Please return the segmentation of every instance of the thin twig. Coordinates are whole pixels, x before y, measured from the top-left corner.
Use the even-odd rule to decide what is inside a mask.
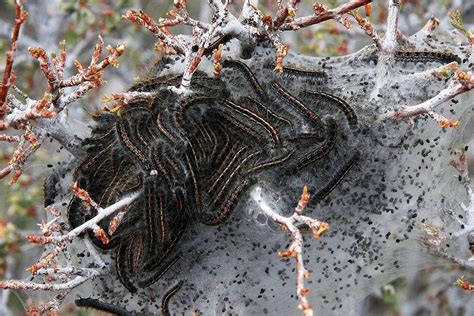
[[[293,214],[289,217],[285,217],[272,210],[262,199],[260,195],[260,191],[256,190],[251,194],[255,202],[257,202],[263,212],[276,223],[280,225],[290,233],[292,241],[287,251],[277,253],[281,257],[289,257],[294,258],[296,262],[297,284],[297,294],[300,301],[298,306],[303,312],[305,316],[313,316],[313,310],[306,297],[310,290],[304,287],[304,280],[309,277],[309,272],[305,269],[302,255],[303,249],[303,238],[299,226],[302,225],[308,227],[312,230],[314,239],[318,239],[330,226],[326,223],[315,220],[302,214],[309,201],[310,196],[305,186],[303,192],[295,209]]]
[[[306,17],[298,18],[291,22],[283,24],[280,29],[283,31],[292,30],[297,30],[301,28],[313,25],[329,20],[334,19],[345,14],[349,13],[349,12],[365,5],[372,2],[372,0],[360,0],[356,1],[351,1],[336,8],[335,9],[327,10],[321,13]]]
[[[4,74],[2,84],[0,90],[0,119],[3,119],[4,115],[8,112],[6,103],[9,87],[14,84],[15,78],[13,70],[13,66],[17,45],[18,38],[21,26],[24,23],[28,16],[28,12],[23,10],[23,0],[16,0],[16,17],[11,36],[9,49],[6,53],[6,58]]]
[[[474,88],[474,80],[471,73],[462,71],[458,71],[456,75],[451,80],[447,87],[440,92],[434,97],[418,105],[403,107],[397,110],[391,111],[381,117],[384,119],[403,119],[408,118],[422,114],[428,114],[437,121],[440,126],[444,128],[451,127],[456,127],[460,124],[458,122],[449,120],[434,112],[434,109],[439,105],[453,98]]]

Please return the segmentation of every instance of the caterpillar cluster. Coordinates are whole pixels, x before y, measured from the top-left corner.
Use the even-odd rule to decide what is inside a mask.
[[[87,156],[75,169],[74,178],[102,208],[117,201],[127,193],[140,191],[140,195],[126,210],[125,216],[116,232],[108,237],[110,241],[106,246],[90,235],[96,245],[106,251],[113,251],[118,279],[131,292],[153,285],[178,259],[179,240],[189,226],[199,222],[208,225],[219,225],[228,219],[252,186],[262,180],[279,187],[303,173],[323,170],[327,176],[306,184],[316,193],[310,203],[316,204],[325,199],[358,162],[359,155],[349,143],[359,128],[356,110],[340,97],[324,89],[324,79],[328,76],[321,70],[312,71],[291,69],[287,75],[302,78],[314,77],[323,88],[318,91],[293,91],[287,83],[288,77],[256,76],[245,63],[238,61],[225,61],[223,78],[217,79],[198,72],[193,76],[191,88],[193,95],[182,98],[171,92],[166,87],[180,83],[181,76],[164,76],[143,81],[132,87],[130,91],[153,91],[156,95],[151,101],[130,103],[120,116],[104,113],[96,118],[97,124],[90,138],[85,141]],[[97,211],[87,207],[76,197],[69,203],[68,218],[71,226],[76,227],[96,215]],[[237,86],[247,88],[240,98],[231,93]],[[106,218],[99,225],[106,229],[111,218]],[[341,163],[327,162],[333,159]],[[232,74],[232,81],[226,74]]]

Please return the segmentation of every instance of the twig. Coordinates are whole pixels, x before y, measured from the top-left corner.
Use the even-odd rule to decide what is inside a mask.
[[[457,62],[451,62],[451,63],[444,65],[434,69],[430,69],[422,72],[419,72],[405,76],[404,80],[446,80],[458,69],[459,65]]]
[[[72,241],[83,232],[89,230],[93,230],[98,238],[105,237],[105,233],[103,235],[98,234],[102,229],[97,230],[99,222],[105,218],[111,215],[118,210],[121,210],[132,202],[138,197],[139,193],[134,193],[124,197],[119,201],[105,208],[101,208],[92,200],[87,192],[74,185],[71,187],[75,193],[87,206],[97,208],[98,214],[83,224],[65,234],[62,234],[62,228],[55,223],[59,220],[61,214],[54,212],[56,217],[49,222],[40,224],[43,236],[26,236],[27,240],[33,243],[45,245],[51,244],[53,249],[45,253],[40,260],[27,270],[34,275],[43,276],[45,283],[28,282],[13,280],[0,281],[0,289],[34,290],[53,291],[61,291],[58,295],[46,304],[38,307],[31,307],[31,310],[41,313],[45,311],[58,311],[60,305],[71,290],[79,286],[85,282],[98,276],[106,274],[110,272],[106,265],[87,240],[85,241],[94,261],[94,265],[98,268],[84,268],[71,266],[70,255],[66,246],[68,241]],[[66,267],[60,267],[58,256],[62,253],[66,257],[67,263]],[[59,281],[61,283],[52,283]]]
[[[88,280],[103,274],[99,270],[91,269],[89,276],[78,276],[72,280],[64,283],[57,284],[45,283],[47,284],[40,283],[19,281],[15,280],[0,281],[0,289],[32,290],[55,291],[60,291],[72,289],[80,285]]]
[[[304,287],[304,280],[309,277],[309,272],[305,269],[302,255],[303,249],[303,238],[299,226],[303,225],[310,228],[312,230],[314,239],[318,239],[329,227],[327,223],[318,221],[306,216],[301,215],[309,201],[310,196],[305,185],[303,192],[295,209],[293,214],[289,217],[282,216],[273,211],[267,204],[261,201],[260,192],[256,191],[252,192],[252,197],[258,204],[264,213],[276,223],[280,225],[289,232],[292,238],[292,242],[287,251],[280,252],[277,254],[281,257],[289,257],[294,258],[296,262],[297,282],[297,294],[300,301],[298,306],[303,312],[305,316],[309,316],[313,315],[313,310],[311,304],[308,302],[306,297],[310,290]]]
[[[158,47],[167,54],[177,54],[185,57],[185,68],[180,87],[170,87],[176,94],[189,94],[191,78],[210,48],[218,45],[223,38],[236,38],[247,44],[255,43],[268,40],[273,44],[277,56],[275,71],[282,71],[283,58],[288,54],[288,46],[281,41],[281,31],[297,30],[303,27],[320,23],[332,19],[339,20],[346,28],[351,26],[344,15],[354,9],[369,4],[371,0],[353,1],[331,10],[320,4],[315,4],[315,15],[309,17],[294,19],[298,4],[301,0],[289,0],[285,6],[280,3],[274,18],[264,15],[251,0],[245,0],[239,20],[228,11],[229,0],[223,3],[219,0],[208,0],[209,5],[213,11],[212,23],[208,24],[191,19],[186,8],[186,1],[174,1],[177,11],[171,11],[166,14],[168,18],[155,21],[142,11],[130,10],[123,17],[151,31],[159,40]],[[192,27],[193,35],[190,42],[172,35],[167,31],[167,27],[172,27],[179,25],[188,25]]]
[[[29,52],[38,62],[48,84],[48,89],[41,100],[34,100],[27,97],[19,89],[15,89],[25,101],[21,102],[13,95],[8,93],[8,88],[15,80],[12,72],[8,85],[2,85],[2,91],[5,91],[7,98],[3,108],[0,105],[0,130],[13,129],[25,131],[18,139],[5,136],[0,137],[0,140],[11,141],[18,141],[19,145],[15,151],[14,157],[7,166],[0,171],[0,180],[13,172],[11,183],[16,182],[22,173],[23,167],[27,160],[38,148],[47,134],[42,128],[52,128],[56,125],[51,121],[41,121],[45,119],[53,119],[68,105],[85,95],[89,91],[102,85],[102,77],[105,69],[111,65],[118,66],[118,60],[125,50],[125,44],[121,44],[114,48],[110,46],[105,47],[110,53],[101,60],[101,54],[104,48],[103,39],[99,36],[98,44],[95,46],[89,67],[85,68],[76,60],[74,63],[79,73],[67,79],[63,78],[66,62],[66,50],[64,40],[60,45],[59,57],[53,54],[52,62],[43,48],[29,48]],[[64,88],[75,88],[67,94]],[[36,132],[33,132],[32,121],[36,121],[35,128]]]
[[[357,1],[351,1],[338,7],[334,9],[324,11],[319,14],[314,14],[316,15],[306,17],[298,18],[291,22],[283,24],[280,29],[283,31],[290,30],[297,30],[301,28],[317,24],[328,20],[335,19],[343,15],[348,13],[353,10],[372,2],[372,0],[359,0]]]
[[[383,115],[382,119],[402,119],[424,114],[428,114],[437,121],[440,126],[444,128],[451,127],[455,127],[460,126],[458,122],[447,119],[433,111],[435,107],[447,101],[452,99],[458,95],[470,90],[474,87],[474,80],[470,72],[458,71],[447,87],[440,92],[434,97],[420,104],[401,108]]]
[[[23,10],[23,0],[16,0],[16,14],[15,23],[11,34],[10,45],[9,49],[6,53],[6,58],[4,74],[2,83],[0,91],[0,118],[1,120],[8,111],[8,106],[6,103],[9,87],[15,83],[15,77],[13,69],[13,65],[16,51],[18,38],[21,26],[24,23],[28,16],[28,12]]]
[[[104,209],[100,207],[93,201],[88,199],[90,197],[84,197],[83,201],[88,204],[97,209],[97,215],[87,221],[81,225],[75,228],[66,234],[61,236],[27,236],[27,239],[31,242],[40,244],[44,244],[55,243],[73,240],[74,239],[83,232],[87,230],[96,230],[100,221],[133,202],[139,195],[139,193],[134,193],[125,197]]]
[[[375,30],[372,24],[367,18],[363,18],[360,12],[355,12],[357,13],[352,14],[355,19],[359,25],[365,32],[368,36],[370,36],[376,45],[380,52],[383,48],[382,40],[378,34]]]
[[[160,27],[157,22],[156,22],[142,10],[131,10],[126,12],[122,17],[128,20],[146,28],[154,34],[161,42],[163,46],[172,51],[179,55],[185,55],[186,47],[180,42],[170,35],[164,26]]]
[[[106,95],[103,97],[102,102],[109,102],[116,101],[112,106],[104,106],[102,109],[106,111],[120,113],[127,104],[134,102],[138,102],[149,101],[156,97],[157,93],[155,92],[144,92],[130,91],[132,92],[118,93],[113,93],[110,97]]]

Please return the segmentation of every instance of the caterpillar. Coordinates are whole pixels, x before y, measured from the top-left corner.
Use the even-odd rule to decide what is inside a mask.
[[[88,147],[87,155],[78,163],[73,176],[101,207],[106,207],[130,192],[139,192],[139,197],[124,209],[125,214],[116,233],[107,236],[111,241],[109,245],[103,245],[94,236],[88,235],[97,246],[114,254],[116,275],[125,288],[132,293],[156,283],[179,259],[181,237],[191,225],[198,223],[212,226],[219,225],[228,220],[247,193],[262,177],[278,185],[296,177],[302,172],[312,170],[335,155],[351,155],[352,146],[339,146],[339,142],[344,142],[355,135],[345,134],[337,117],[320,111],[320,106],[299,97],[300,91],[293,91],[276,77],[266,78],[241,61],[225,61],[223,72],[237,70],[237,82],[208,77],[203,73],[196,73],[191,82],[192,94],[184,96],[173,94],[166,88],[181,80],[177,75],[159,76],[135,84],[130,91],[153,91],[154,98],[148,102],[132,102],[117,116],[105,113],[95,118],[97,123],[90,138],[85,141]],[[317,97],[319,101],[338,108],[345,116],[351,128],[356,132],[358,125],[356,111],[342,98],[325,91],[306,91],[306,96]],[[333,169],[325,187],[316,193],[314,201],[320,201],[341,183],[358,159],[356,154],[346,164]],[[69,223],[74,229],[98,212],[85,206],[75,196],[69,203],[68,212]],[[327,72],[298,70],[286,67],[291,76],[305,80],[308,76],[323,80],[327,77]],[[87,298],[77,303],[112,311],[113,307]],[[250,87],[244,97],[233,97],[234,85]],[[175,287],[162,297],[165,310],[170,298],[180,287]],[[107,218],[98,224],[106,231],[111,218]],[[301,125],[307,126],[307,130],[300,129]]]

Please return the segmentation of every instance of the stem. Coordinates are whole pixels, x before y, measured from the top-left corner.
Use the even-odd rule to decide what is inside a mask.
[[[389,54],[392,59],[394,52],[397,46],[397,41],[398,25],[400,10],[400,0],[389,0],[389,9],[387,21],[387,27],[384,41],[383,46],[384,51]]]
[[[374,100],[378,98],[379,92],[387,83],[390,76],[391,70],[394,63],[395,53],[398,45],[397,40],[398,34],[398,25],[400,10],[400,0],[389,0],[388,17],[385,38],[381,50],[379,50],[379,56],[376,71],[376,85],[371,95],[371,99]]]
[[[469,90],[467,87],[459,83],[454,83],[452,82],[446,89],[442,90],[439,94],[432,98],[420,104],[412,106],[405,107],[399,110],[392,111],[383,116],[383,119],[392,118],[398,119],[411,117],[430,112],[437,106],[444,102],[449,100]]]
[[[14,60],[15,55],[17,47],[17,42],[21,26],[24,22],[28,16],[27,12],[23,10],[23,0],[16,0],[16,14],[15,23],[12,31],[9,50],[6,53],[6,62],[2,84],[0,91],[0,119],[2,119],[7,111],[6,102],[9,88],[13,84],[14,80],[13,66]]]
[[[338,16],[345,14],[355,9],[365,5],[372,2],[372,0],[360,0],[356,1],[352,1],[348,3],[342,5],[334,9],[326,11],[320,14],[301,18],[296,19],[292,22],[283,24],[279,29],[285,31],[290,30],[297,30],[301,28],[320,23],[329,20],[334,19]]]
[[[77,227],[61,238],[65,240],[72,240],[84,231],[88,229],[94,229],[99,222],[103,219],[107,217],[123,207],[128,205],[132,202],[139,196],[139,192],[137,192],[123,198],[119,201],[104,209],[100,208],[98,209],[98,213],[97,215],[81,225]]]

